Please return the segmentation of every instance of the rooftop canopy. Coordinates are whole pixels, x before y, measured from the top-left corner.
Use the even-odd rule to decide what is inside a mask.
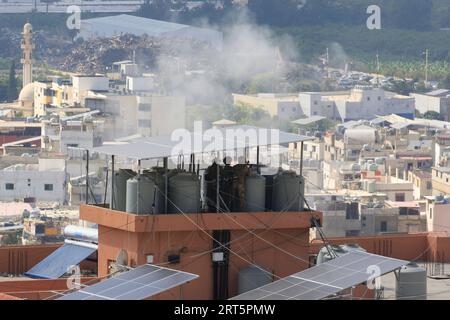
[[[309,125],[320,121],[326,119],[326,117],[320,116],[311,116],[313,117],[302,119],[300,119],[292,122],[292,123],[300,125]]]
[[[164,136],[135,139],[123,144],[106,145],[99,147],[87,149],[90,151],[101,154],[118,156],[138,160],[147,160],[176,157],[180,155],[187,156],[194,154],[200,154],[213,153],[262,146],[279,145],[310,140],[314,138],[285,132],[275,129],[267,129],[244,125],[242,126],[232,126],[225,128],[215,128],[204,130],[194,130],[192,133],[184,129],[177,130],[170,136]]]

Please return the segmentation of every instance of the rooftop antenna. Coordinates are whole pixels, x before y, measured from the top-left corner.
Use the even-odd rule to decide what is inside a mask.
[[[326,51],[326,67],[327,77],[330,78],[329,65],[329,60],[330,62],[329,55],[329,49],[327,46]]]
[[[133,64],[136,64],[136,51],[134,48],[133,53]]]
[[[377,87],[379,87],[379,82],[380,70],[380,66],[379,55],[378,50],[376,55],[377,71]]]
[[[428,76],[429,60],[429,49],[426,49],[425,52],[425,87],[427,87],[428,81]]]

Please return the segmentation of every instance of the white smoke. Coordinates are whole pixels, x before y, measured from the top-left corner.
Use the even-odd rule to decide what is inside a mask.
[[[268,28],[253,23],[246,9],[242,8],[239,12],[229,16],[230,22],[220,28],[210,25],[205,19],[196,24],[204,28],[216,29],[223,32],[224,36],[223,43],[223,50],[219,52],[213,50],[202,56],[202,60],[207,62],[203,65],[199,64],[194,76],[186,77],[181,74],[187,71],[185,65],[192,65],[193,61],[199,60],[199,55],[204,53],[185,51],[174,60],[166,57],[159,57],[158,67],[168,83],[175,84],[178,88],[182,87],[181,91],[176,92],[190,97],[189,101],[193,104],[211,101],[223,101],[231,97],[231,93],[245,89],[245,85],[258,74],[275,73],[280,72],[280,67],[286,61],[298,59],[292,40],[286,36],[280,37]],[[205,70],[200,70],[206,66]]]

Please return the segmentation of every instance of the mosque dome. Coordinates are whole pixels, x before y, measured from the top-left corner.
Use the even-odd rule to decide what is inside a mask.
[[[33,102],[34,100],[34,83],[29,83],[29,84],[22,88],[22,89],[20,92],[18,99],[18,101],[29,102]]]

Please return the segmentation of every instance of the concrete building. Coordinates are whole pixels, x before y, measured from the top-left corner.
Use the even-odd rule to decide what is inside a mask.
[[[427,230],[430,232],[444,232],[448,235],[450,235],[450,214],[449,216],[450,208],[450,202],[448,196],[426,196],[427,203],[426,207],[427,225]]]
[[[186,127],[186,106],[184,97],[169,96],[149,95],[120,94],[115,92],[99,93],[93,93],[91,92],[86,99],[86,107],[92,110],[98,110],[112,118],[105,122],[104,133],[103,137],[105,141],[128,136],[139,134],[145,137],[163,135],[170,135],[174,130]]]
[[[431,196],[433,190],[432,181],[432,177],[431,172],[415,170],[416,171],[408,171],[408,181],[412,183],[414,189],[413,194],[414,192],[414,200],[419,200],[424,199],[425,196]]]
[[[292,120],[300,118],[303,114],[300,108],[298,97],[294,95],[279,94],[263,93],[258,93],[260,94],[251,95],[233,94],[234,105],[242,105],[249,106],[253,108],[259,108],[265,111],[273,117],[277,117],[281,119],[288,120]]]
[[[444,167],[434,167],[432,170],[432,179],[433,195],[439,196],[442,195],[450,195],[450,168]]]
[[[0,171],[0,200],[5,201],[22,200],[25,198],[33,197],[40,201],[48,201],[57,202],[62,204],[67,201],[67,190],[65,164],[64,159],[39,159],[39,165],[34,165],[30,164],[26,165],[17,164],[13,166],[4,169]]]
[[[104,119],[100,117],[94,117],[87,113],[76,116],[65,118],[54,117],[48,120],[43,120],[42,141],[42,148],[44,151],[62,154],[68,154],[68,148],[90,148],[102,145],[103,141],[103,137]]]
[[[436,136],[436,138],[434,146],[435,151],[434,160],[434,166],[438,167],[441,166],[443,167],[450,166],[450,135],[448,134],[440,134]]]
[[[439,113],[443,117],[445,121],[450,121],[450,90],[442,89],[437,90],[422,94],[420,93],[413,93],[409,95],[415,99],[416,108],[422,115],[430,111]]]
[[[345,121],[366,119],[371,120],[377,115],[382,115],[395,114],[413,119],[415,110],[414,98],[395,94],[387,92],[382,89],[362,86],[357,86],[349,92],[307,93],[301,93],[299,96],[300,107],[304,115],[308,117],[317,116],[324,116],[330,119]]]
[[[109,92],[109,80],[106,76],[97,75],[92,76],[90,75],[77,75],[72,77],[73,89],[73,101],[76,106],[86,106],[85,100],[89,92]]]

